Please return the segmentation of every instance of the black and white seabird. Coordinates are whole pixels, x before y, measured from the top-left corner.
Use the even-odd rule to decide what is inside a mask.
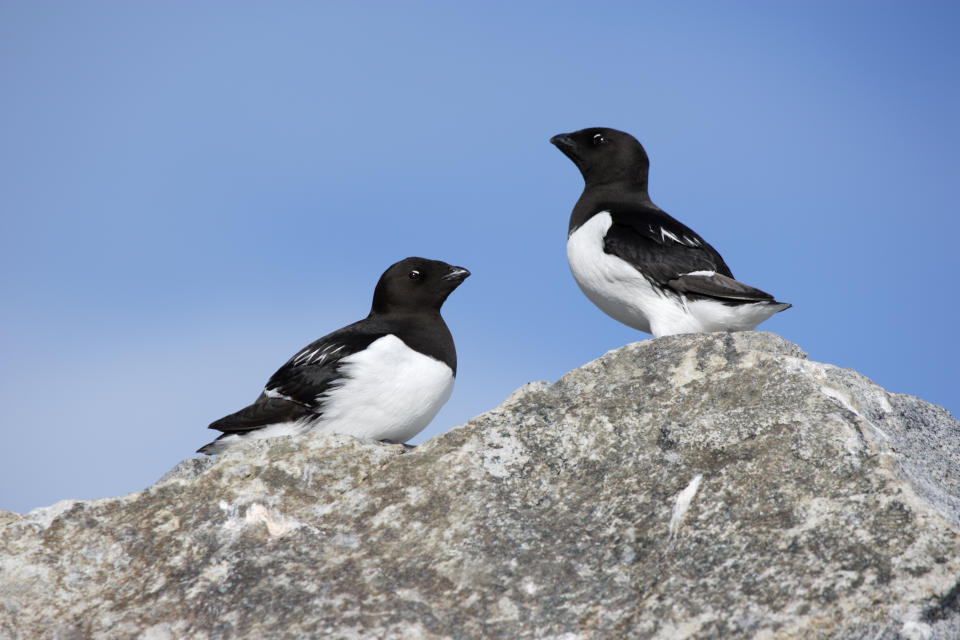
[[[240,440],[299,434],[314,429],[400,444],[422,431],[451,396],[457,365],[453,338],[439,311],[451,292],[470,275],[469,270],[438,261],[412,257],[396,263],[385,271],[375,287],[371,311],[366,318],[326,335],[300,350],[270,378],[256,402],[209,425],[224,434],[197,451],[209,455],[220,453]]]
[[[682,333],[750,330],[775,313],[789,308],[791,304],[778,302],[770,294],[737,281],[717,251],[693,231],[656,206],[648,195],[649,158],[641,144],[630,134],[610,128],[590,128],[555,136],[549,141],[574,162],[582,174],[586,185],[572,212],[568,226],[567,255],[572,274],[584,294],[606,314],[627,325],[658,337]]]

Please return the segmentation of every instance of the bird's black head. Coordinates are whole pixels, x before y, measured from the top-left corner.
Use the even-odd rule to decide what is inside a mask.
[[[439,310],[446,299],[471,273],[462,267],[452,266],[444,262],[415,257],[410,257],[395,263],[384,272],[376,285],[371,313],[402,312],[411,312],[423,310]]]
[[[580,130],[572,133],[558,134],[549,141],[574,162],[581,172],[588,186],[620,182],[626,182],[646,190],[649,165],[649,159],[642,145],[630,134],[611,128],[595,127]]]

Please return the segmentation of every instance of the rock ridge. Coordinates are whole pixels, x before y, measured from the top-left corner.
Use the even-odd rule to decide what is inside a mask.
[[[155,484],[131,495],[83,502],[65,501],[23,515],[0,511],[0,638],[498,638],[960,638],[960,425],[947,411],[911,396],[889,393],[856,372],[810,361],[798,347],[768,332],[673,336],[629,344],[570,372],[555,383],[524,384],[498,407],[411,450],[322,434],[241,444],[215,459],[185,459]]]

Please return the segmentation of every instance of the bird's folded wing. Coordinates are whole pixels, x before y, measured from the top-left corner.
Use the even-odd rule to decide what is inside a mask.
[[[310,409],[304,405],[286,399],[266,397],[262,395],[256,402],[234,413],[224,417],[210,424],[209,428],[229,433],[240,433],[258,429],[267,425],[288,422],[295,422],[311,415]]]
[[[271,377],[265,387],[264,396],[281,397],[318,409],[320,398],[340,376],[339,367],[343,359],[365,349],[373,342],[387,334],[383,332],[369,330],[366,321],[360,321],[325,336],[312,343],[298,352]]]
[[[292,421],[322,415],[324,395],[341,376],[339,367],[343,359],[366,348],[374,341],[387,334],[372,329],[367,322],[362,320],[325,336],[303,348],[273,374],[261,394],[254,403],[211,424],[210,428],[232,433],[252,430],[270,424]]]
[[[732,278],[731,272],[717,251],[693,231],[655,206],[642,205],[618,205],[608,207],[613,222],[604,239],[604,251],[631,264],[646,277],[661,286],[667,286],[668,282],[686,273],[698,271],[712,271]]]
[[[723,300],[745,302],[774,301],[773,296],[763,291],[740,282],[734,279],[718,273],[708,272],[701,273],[688,273],[669,281],[668,284],[671,288],[679,293],[700,295]]]
[[[694,231],[662,210],[651,202],[617,202],[610,205],[611,215],[615,223],[631,227],[633,231],[658,244],[665,245],[680,245],[695,249],[708,244]]]

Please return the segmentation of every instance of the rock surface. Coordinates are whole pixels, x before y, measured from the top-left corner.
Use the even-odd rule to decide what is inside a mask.
[[[128,496],[84,502],[65,501],[27,514],[0,513],[0,638],[40,638],[519,638],[956,638],[960,635],[960,425],[944,410],[909,396],[888,393],[852,371],[810,362],[797,347],[771,334],[749,332],[668,337],[631,344],[567,374],[557,384],[533,383],[519,389],[499,407],[412,450],[323,435],[242,444],[216,459],[187,459],[153,486]]]

